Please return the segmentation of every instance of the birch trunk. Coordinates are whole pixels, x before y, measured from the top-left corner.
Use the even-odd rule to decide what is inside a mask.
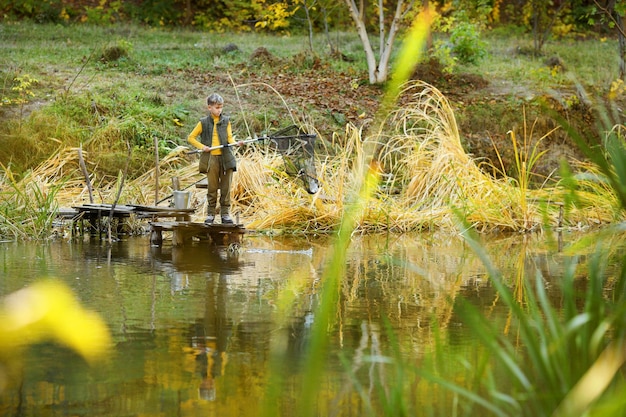
[[[393,19],[387,32],[385,24],[384,8],[384,4],[383,0],[378,0],[379,44],[378,58],[371,44],[365,23],[365,12],[363,2],[360,2],[360,7],[356,4],[355,0],[344,0],[350,11],[350,14],[356,26],[358,35],[362,43],[366,58],[368,69],[369,80],[370,84],[377,84],[387,81],[389,70],[389,62],[395,38],[399,29],[399,22],[402,18],[404,5],[404,0],[397,0],[396,8]],[[413,2],[407,7],[407,12],[412,7]]]

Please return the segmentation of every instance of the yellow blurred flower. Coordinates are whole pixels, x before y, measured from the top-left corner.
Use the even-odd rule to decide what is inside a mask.
[[[7,354],[15,354],[21,347],[45,341],[55,341],[72,349],[91,362],[104,356],[111,344],[111,338],[108,328],[97,314],[82,307],[69,288],[60,282],[52,281],[43,281],[6,296],[0,305],[0,353]]]

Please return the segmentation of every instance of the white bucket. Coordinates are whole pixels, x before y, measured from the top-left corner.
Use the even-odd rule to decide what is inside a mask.
[[[189,192],[179,191],[173,191],[174,208],[177,209],[187,209],[189,205],[190,194]]]

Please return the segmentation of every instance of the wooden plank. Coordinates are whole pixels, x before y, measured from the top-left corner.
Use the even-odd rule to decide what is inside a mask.
[[[177,209],[173,207],[155,206],[129,205],[133,207],[136,212],[155,213],[163,213],[174,212],[182,214],[185,213],[193,213],[197,210],[195,208],[181,209]]]
[[[82,207],[87,209],[104,210],[109,210],[111,209],[113,205],[111,204],[96,204],[86,203],[81,206],[77,206]],[[135,209],[131,206],[119,204],[115,206],[115,210],[126,211],[131,211]]]
[[[79,214],[79,213],[80,212],[73,208],[59,208],[56,212],[57,217],[66,218],[66,219],[70,219],[74,217]]]
[[[150,223],[151,227],[152,227],[165,230],[172,230],[173,226],[177,223],[175,222],[152,222]]]
[[[74,206],[73,208],[81,212],[85,212],[95,216],[99,214],[101,215],[108,216],[111,211],[111,205],[106,206],[104,205],[92,205],[84,205],[80,206]],[[131,215],[133,209],[127,206],[123,206],[119,207],[117,205],[113,211],[114,216],[122,216],[126,217]]]

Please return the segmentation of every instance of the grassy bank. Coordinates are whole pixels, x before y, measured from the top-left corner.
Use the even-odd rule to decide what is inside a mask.
[[[454,74],[433,71],[433,67],[420,66],[415,75],[431,84],[409,84],[398,101],[398,108],[380,126],[372,124],[384,89],[367,85],[364,58],[355,34],[332,35],[343,55],[339,60],[326,54],[325,38],[316,37],[313,56],[302,37],[274,37],[255,34],[211,34],[188,31],[161,31],[132,26],[107,27],[6,24],[1,27],[3,58],[1,120],[4,210],[8,223],[2,234],[12,237],[40,207],[66,206],[87,201],[84,179],[78,167],[78,149],[82,149],[98,202],[111,202],[127,163],[130,169],[120,203],[150,204],[171,192],[171,177],[180,177],[184,187],[198,181],[194,157],[185,156],[186,136],[203,113],[207,91],[220,91],[225,97],[239,139],[269,133],[294,122],[318,134],[317,165],[323,192],[309,197],[295,179],[285,175],[281,158],[261,145],[242,150],[235,188],[236,210],[250,227],[324,233],[335,229],[343,214],[344,202],[353,198],[362,149],[380,142],[387,144],[383,158],[385,174],[380,190],[356,226],[363,231],[402,231],[452,227],[455,222],[449,206],[458,206],[475,226],[484,231],[536,230],[546,223],[554,227],[588,227],[621,219],[612,191],[587,178],[576,185],[585,192],[577,201],[569,200],[557,172],[560,156],[577,157],[562,130],[541,112],[540,101],[552,91],[558,111],[578,125],[580,114],[593,110],[578,99],[584,86],[590,97],[606,97],[615,74],[611,64],[598,69],[594,62],[615,60],[612,41],[561,42],[546,46],[546,56],[559,55],[572,72],[548,67],[543,59],[527,55],[525,38],[492,34],[489,39],[490,55],[476,67],[457,67]],[[468,80],[490,80],[485,88],[472,90]],[[202,210],[204,194],[194,191],[193,202]],[[162,165],[155,169],[156,150]],[[575,165],[576,169],[592,169],[587,165]],[[46,227],[36,227],[45,236]],[[419,129],[425,119],[427,130]]]

